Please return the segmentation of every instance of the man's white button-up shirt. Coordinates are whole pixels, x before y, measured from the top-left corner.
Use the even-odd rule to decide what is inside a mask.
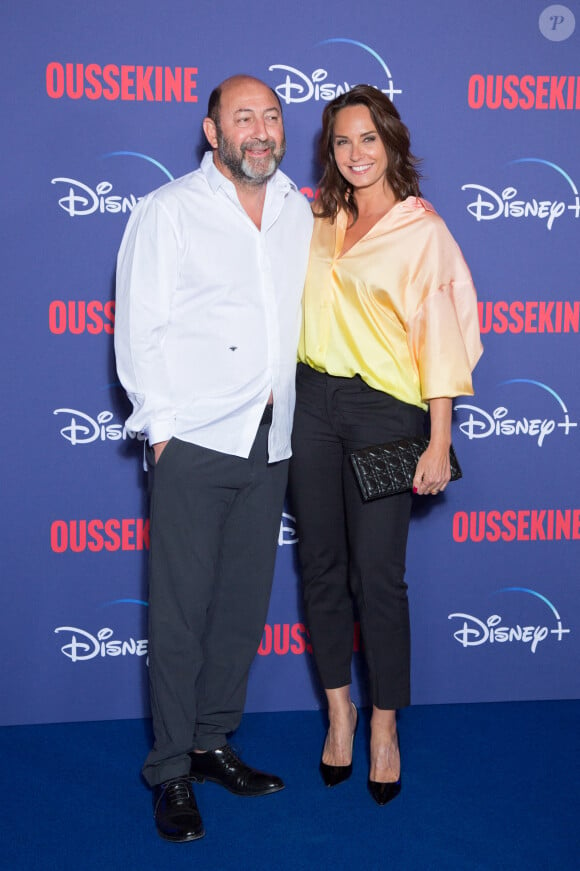
[[[175,437],[201,446],[241,457],[248,457],[269,395],[273,394],[273,419],[269,435],[269,462],[290,457],[290,439],[295,397],[295,370],[302,295],[312,228],[311,207],[295,186],[279,169],[268,182],[260,231],[240,205],[234,185],[214,165],[211,153],[206,154],[199,169],[152,192],[136,206],[127,225],[118,257],[115,340],[118,374],[134,407],[127,428],[144,433],[152,444]]]

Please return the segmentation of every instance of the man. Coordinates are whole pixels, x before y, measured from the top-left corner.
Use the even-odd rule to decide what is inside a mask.
[[[225,737],[239,725],[244,705],[249,669],[259,643],[267,613],[287,475],[301,296],[312,224],[309,205],[278,167],[286,149],[281,107],[276,94],[262,82],[248,76],[234,76],[213,91],[202,128],[211,147],[198,170],[151,193],[136,207],[127,225],[118,260],[115,343],[119,376],[134,407],[127,427],[146,434],[152,483],[149,579],[150,692],[155,742],[142,771],[153,792],[156,827],[161,837],[178,842],[202,838],[204,831],[190,781],[214,780],[238,795],[264,795],[284,788],[280,778],[251,769],[234,754]]]

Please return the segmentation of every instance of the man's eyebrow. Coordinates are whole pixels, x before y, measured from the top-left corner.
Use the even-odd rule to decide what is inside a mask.
[[[234,114],[240,113],[247,112],[255,113],[256,110],[251,108],[239,108],[235,110]],[[273,111],[280,112],[280,107],[275,105],[265,109],[264,112],[271,112]]]

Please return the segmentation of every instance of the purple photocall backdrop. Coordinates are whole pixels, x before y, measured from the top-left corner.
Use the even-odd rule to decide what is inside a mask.
[[[499,0],[474,5],[461,0],[372,0],[364,15],[352,15],[352,4],[292,4],[266,9],[263,4],[136,0],[87,6],[69,0],[33,1],[3,11],[4,151],[4,303],[2,325],[4,411],[2,640],[3,651],[1,724],[140,717],[147,713],[147,505],[141,443],[123,429],[129,405],[117,381],[113,354],[115,258],[127,218],[140,196],[197,166],[203,147],[201,127],[210,90],[236,71],[256,75],[275,88],[284,108],[288,147],[283,167],[310,200],[316,191],[315,142],[325,101],[362,81],[392,96],[412,134],[414,152],[423,158],[423,194],[440,211],[464,252],[477,285],[485,353],[475,372],[475,395],[454,402],[454,442],[465,476],[436,500],[416,500],[407,561],[413,632],[413,702],[419,704],[579,697],[579,585],[578,581],[580,400],[578,388],[580,177],[580,6]],[[251,675],[247,710],[262,711],[315,708],[320,698],[301,607],[294,518],[287,509],[281,519],[277,566],[269,617]],[[365,701],[364,670],[356,653],[354,698]]]

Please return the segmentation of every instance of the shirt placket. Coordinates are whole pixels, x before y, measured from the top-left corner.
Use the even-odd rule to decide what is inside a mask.
[[[265,314],[268,369],[271,377],[271,386],[275,405],[278,392],[279,354],[280,345],[279,326],[277,311],[276,290],[274,280],[273,270],[266,240],[266,235],[263,231],[259,237],[259,270],[262,296]],[[274,423],[271,429],[271,438],[274,438]]]
[[[321,294],[318,340],[318,353],[324,356],[326,362],[330,339],[333,303],[333,299],[340,289],[340,264],[339,259],[343,244],[346,227],[346,218],[343,213],[339,213],[335,225],[334,251],[330,274],[330,278],[328,282],[323,283]]]

